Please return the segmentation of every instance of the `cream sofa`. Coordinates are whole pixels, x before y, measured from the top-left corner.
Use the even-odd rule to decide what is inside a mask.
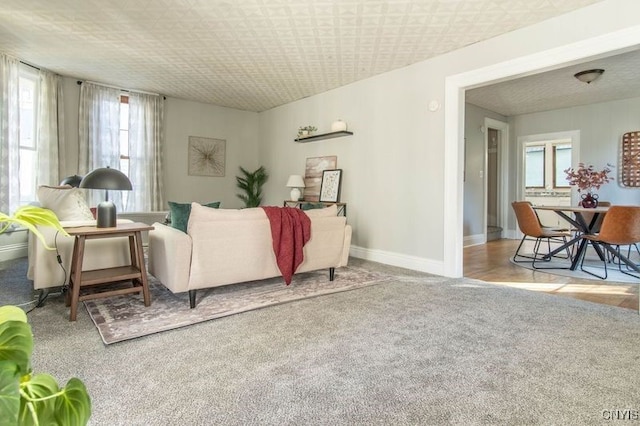
[[[206,208],[197,203],[192,204],[187,233],[159,223],[153,223],[154,230],[149,233],[148,271],[174,293],[189,292],[191,308],[195,307],[196,290],[201,289],[280,276],[273,249],[270,224],[262,207],[237,210]],[[311,220],[311,238],[304,248],[304,262],[297,268],[296,273],[311,271],[325,268],[329,269],[329,279],[333,280],[335,268],[347,265],[352,231],[345,218],[337,215],[336,205],[328,208],[306,211]]]
[[[48,250],[39,240],[30,233],[28,240],[28,263],[27,278],[33,280],[34,290],[63,286],[68,284],[75,237],[62,235],[53,227],[38,226],[39,231],[45,236],[48,245],[56,250]],[[89,270],[128,265],[131,261],[128,241],[128,237],[116,237],[118,238],[98,239],[87,240],[83,260],[83,270]],[[96,220],[74,220],[72,221],[60,221],[62,227],[95,226]],[[117,223],[130,223],[133,221],[126,219],[118,219]]]

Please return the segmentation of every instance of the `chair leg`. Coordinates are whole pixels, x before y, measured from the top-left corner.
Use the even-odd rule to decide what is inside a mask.
[[[608,275],[607,266],[607,260],[605,255],[605,260],[603,261],[605,274],[604,276],[599,275],[588,270],[584,268],[584,262],[586,255],[586,250],[584,250],[582,257],[580,260],[580,269],[584,272],[595,277],[602,279],[606,279]],[[590,240],[587,240],[588,244],[591,244],[595,249],[595,245],[600,243],[598,243]]]

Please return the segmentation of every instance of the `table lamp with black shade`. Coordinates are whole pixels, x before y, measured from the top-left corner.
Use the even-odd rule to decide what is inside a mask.
[[[97,227],[101,228],[116,227],[116,207],[114,203],[109,201],[108,190],[132,190],[132,184],[126,175],[119,170],[106,167],[96,169],[87,174],[82,180],[79,186],[80,188],[95,189],[105,189],[105,200],[97,205]]]

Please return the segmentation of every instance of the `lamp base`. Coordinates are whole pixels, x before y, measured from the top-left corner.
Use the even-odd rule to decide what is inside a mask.
[[[114,203],[109,201],[105,201],[98,204],[96,213],[97,225],[95,225],[99,228],[105,228],[116,227],[117,223],[116,218],[116,207]]]
[[[301,191],[297,188],[293,188],[291,191],[290,196],[292,201],[298,201],[301,197]]]

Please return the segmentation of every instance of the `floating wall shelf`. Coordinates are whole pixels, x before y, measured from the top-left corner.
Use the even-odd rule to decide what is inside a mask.
[[[333,132],[321,134],[313,135],[305,137],[296,138],[295,141],[296,142],[304,143],[340,137],[353,135],[353,132],[347,131],[336,131],[338,132]]]

